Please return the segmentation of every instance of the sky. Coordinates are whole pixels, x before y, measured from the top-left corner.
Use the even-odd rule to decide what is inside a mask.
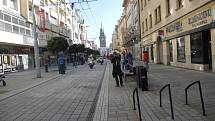
[[[96,0],[98,1],[92,0],[87,0],[93,2],[89,2],[75,3],[75,8],[77,8],[81,10],[81,14],[85,21],[85,26],[90,26],[88,27],[87,28],[87,34],[88,40],[95,40],[95,42],[98,46],[99,48],[99,38],[101,25],[101,23],[104,30],[104,32],[106,36],[106,45],[108,48],[111,42],[112,35],[115,27],[118,23],[117,22],[122,14],[123,10],[122,5],[123,0]],[[72,2],[77,2],[78,0],[69,0]]]

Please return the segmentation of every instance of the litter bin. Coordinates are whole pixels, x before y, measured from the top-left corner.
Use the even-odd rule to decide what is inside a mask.
[[[141,82],[140,80],[141,84],[142,91],[148,91],[148,83],[147,70],[145,66],[144,68],[141,68],[140,70],[141,74],[141,78],[140,76]]]
[[[145,67],[143,66],[136,66],[137,80],[137,84],[139,87],[140,89],[141,87],[141,74],[140,69]]]
[[[148,89],[148,84],[147,71],[146,67],[142,66],[138,66],[136,67],[137,69],[137,85],[140,87],[138,88],[142,88],[142,91],[147,91]]]

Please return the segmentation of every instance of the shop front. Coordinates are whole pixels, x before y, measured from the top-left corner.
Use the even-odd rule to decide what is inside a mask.
[[[213,44],[215,40],[214,35],[214,30],[215,26],[214,21],[215,16],[214,14],[215,10],[215,6],[214,2],[211,2],[206,5],[188,14],[187,15],[164,27],[165,31],[165,38],[162,40],[163,42],[164,53],[163,58],[165,64],[169,64],[175,66],[205,71],[211,71],[215,72],[215,66],[214,68],[215,62],[215,57],[212,55],[215,55],[214,46],[214,44]]]

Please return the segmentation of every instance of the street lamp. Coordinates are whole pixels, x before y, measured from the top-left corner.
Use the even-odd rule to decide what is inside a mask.
[[[37,37],[36,26],[35,13],[35,9],[34,0],[32,0],[32,4],[33,16],[33,29],[34,43],[34,48],[35,62],[36,66],[37,78],[41,78],[40,62],[39,57],[39,50]]]

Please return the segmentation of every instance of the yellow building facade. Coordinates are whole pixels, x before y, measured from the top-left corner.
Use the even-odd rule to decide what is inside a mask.
[[[156,63],[161,63],[167,65],[169,65],[186,68],[205,71],[211,70],[211,71],[215,72],[215,45],[214,47],[215,39],[215,20],[215,1],[211,0],[150,0],[140,0],[141,12],[141,43],[144,49],[148,51],[150,56],[150,61]],[[154,3],[156,2],[156,6]]]

